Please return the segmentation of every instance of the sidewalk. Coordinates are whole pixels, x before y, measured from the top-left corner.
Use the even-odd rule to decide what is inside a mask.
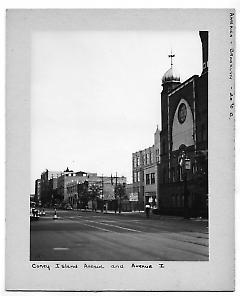
[[[149,219],[160,220],[158,219],[167,220],[176,220],[195,221],[199,221],[206,222],[209,220],[204,218],[199,217],[187,219],[183,219],[185,218],[181,216],[160,215],[159,215],[151,213]],[[127,212],[123,212],[119,213],[117,210],[116,214],[115,213],[115,211],[106,211],[102,212],[100,211],[95,212],[97,213],[118,215],[126,216],[146,218],[146,215],[144,211]]]
[[[80,211],[79,212],[85,213],[83,212],[89,213],[87,212],[91,213],[107,215],[122,216],[134,218],[148,219],[146,217],[145,211],[141,211],[123,212],[119,213],[118,210],[115,214],[115,211],[108,210],[107,212],[105,211],[101,212],[100,210],[95,211],[97,212],[90,210],[92,209],[80,210],[75,209],[73,210],[72,211],[76,212]],[[150,214],[149,220],[172,220],[187,221],[204,222],[208,222],[208,219],[203,218],[199,217],[187,219],[184,219],[184,217],[180,216],[163,215],[159,215],[151,213]],[[54,210],[52,209],[47,209],[44,211],[49,212],[47,211],[54,212]],[[57,210],[57,212],[61,212],[62,211],[67,212],[71,212],[71,211],[61,210]]]

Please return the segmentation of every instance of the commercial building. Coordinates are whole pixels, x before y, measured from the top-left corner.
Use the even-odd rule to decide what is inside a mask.
[[[143,150],[141,150],[132,154],[133,187],[133,193],[138,194],[138,205],[139,209],[143,210],[146,203],[151,203],[152,207],[157,207],[158,203],[158,188],[159,170],[158,170],[160,159],[160,132],[157,126],[154,136],[154,145]]]
[[[97,209],[98,208],[102,208],[105,203],[107,208],[112,208],[116,205],[113,205],[116,200],[117,202],[117,197],[115,193],[115,187],[120,184],[125,186],[126,182],[126,177],[122,176],[120,177],[116,176],[116,177],[99,176],[95,173],[85,173],[80,177],[79,172],[75,174],[77,178],[69,180],[66,185],[67,201],[75,208],[83,208],[85,207]]]
[[[35,202],[35,194],[30,194],[30,202]]]
[[[98,176],[97,173],[92,173],[80,171],[75,172],[68,168],[64,171],[49,171],[47,168],[41,175],[41,179],[37,179],[35,182],[35,191],[38,192],[39,199],[42,206],[51,206],[64,203],[70,203],[74,207],[78,207],[82,204],[86,202],[86,194],[84,194],[85,182],[87,182],[87,195],[92,190],[93,192],[94,185],[99,191],[99,198],[111,207],[115,207],[114,202],[118,200],[115,191],[115,187],[120,184],[125,186],[126,182],[126,177],[122,176],[118,176],[114,177]],[[88,201],[90,196],[87,196]]]
[[[53,181],[51,181],[51,179],[55,179],[55,180],[60,176],[62,172],[60,171],[50,171],[47,169],[41,174],[40,191],[40,195],[41,203],[42,205],[49,204],[52,202],[53,196]]]
[[[74,181],[80,181],[84,180],[85,177],[87,177],[87,173],[85,172],[80,171],[78,172],[74,172],[73,170],[69,170],[69,168],[68,168],[60,174],[57,179],[57,192],[61,199],[66,202],[68,201],[67,186],[70,183]]]

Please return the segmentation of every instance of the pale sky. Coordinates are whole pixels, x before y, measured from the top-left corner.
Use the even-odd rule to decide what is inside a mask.
[[[132,183],[132,153],[153,145],[155,131],[157,124],[161,127],[160,94],[162,90],[161,79],[164,74],[170,67],[170,60],[168,56],[172,50],[175,55],[173,62],[181,77],[181,82],[196,74],[201,75],[202,59],[201,44],[198,32],[135,31],[63,31],[61,32],[39,32],[34,34],[32,42],[31,83],[31,174],[32,194],[34,190],[34,180],[40,177],[42,172],[47,168],[51,170],[65,170],[67,166],[71,169],[97,173],[106,175],[117,174],[126,176],[128,183]]]

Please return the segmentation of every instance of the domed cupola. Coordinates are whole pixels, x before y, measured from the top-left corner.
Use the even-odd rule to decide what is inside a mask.
[[[176,56],[172,54],[172,50],[171,53],[168,57],[170,57],[171,59],[171,66],[169,70],[163,75],[162,80],[162,85],[165,91],[165,88],[168,92],[172,90],[178,85],[181,83],[180,80],[180,76],[178,72],[173,66],[172,58],[175,57]]]
[[[169,82],[180,82],[180,76],[178,72],[171,66],[171,68],[163,75],[162,80],[162,84]]]

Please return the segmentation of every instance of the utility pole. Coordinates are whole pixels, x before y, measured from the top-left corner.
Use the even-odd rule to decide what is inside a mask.
[[[103,177],[103,173],[102,176],[102,197],[101,208],[101,212],[103,212],[103,203],[104,205],[103,197],[104,195],[103,194],[104,190],[103,185],[104,187]]]
[[[115,188],[115,213],[116,215],[117,207],[117,173],[116,171],[116,175]]]

